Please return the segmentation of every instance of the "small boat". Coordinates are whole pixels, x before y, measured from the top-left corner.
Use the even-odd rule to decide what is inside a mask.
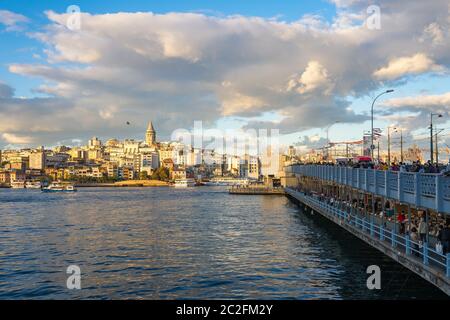
[[[209,186],[227,186],[231,185],[230,183],[217,181],[216,182],[210,181],[208,182],[204,182],[204,185]]]
[[[205,184],[205,185],[210,186],[225,186],[242,185],[246,185],[250,183],[250,181],[249,179],[241,178],[217,178],[219,179],[214,178],[213,179],[206,183]]]
[[[40,181],[27,181],[25,184],[25,188],[30,189],[41,189],[42,187],[42,185]]]
[[[17,180],[19,181],[12,181],[10,182],[11,188],[17,189],[21,189],[25,188],[25,181]]]
[[[179,179],[175,180],[175,185],[174,183],[175,188],[179,188],[194,187],[195,185],[195,180],[191,178],[186,178],[188,179]]]
[[[44,192],[73,192],[77,191],[73,184],[67,183],[53,182],[47,187],[43,187],[42,190]]]

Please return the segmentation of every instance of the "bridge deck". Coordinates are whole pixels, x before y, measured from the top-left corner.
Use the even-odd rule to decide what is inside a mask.
[[[431,209],[441,213],[450,214],[450,177],[444,176],[440,174],[432,174],[364,169],[337,166],[315,165],[294,165],[287,168],[287,172],[299,175],[335,182],[339,184],[345,185],[391,199],[397,200],[402,203],[407,203],[419,208],[421,207]]]
[[[286,187],[285,191],[288,196],[304,204],[339,225],[346,230],[414,272],[439,288],[450,296],[450,253],[445,256],[428,247],[428,244],[421,245],[410,240],[408,236],[402,236],[397,234],[395,229],[391,229],[385,225],[374,222],[374,220],[369,221],[353,213],[351,209],[341,207],[339,203],[330,204],[316,196],[310,196],[298,191]]]

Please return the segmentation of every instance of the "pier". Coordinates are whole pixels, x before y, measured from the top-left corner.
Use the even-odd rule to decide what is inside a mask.
[[[230,195],[231,194],[252,195],[285,195],[285,191],[284,188],[280,187],[250,186],[232,186],[229,190]]]
[[[287,168],[286,172],[298,177],[300,184],[297,188],[285,188],[287,196],[308,210],[312,210],[337,224],[351,234],[375,248],[450,295],[450,253],[440,252],[436,249],[437,236],[431,232],[432,222],[448,224],[450,217],[450,178],[437,174],[386,171],[332,166],[310,165],[295,165]],[[414,226],[415,219],[426,224],[427,233],[419,238]],[[401,215],[405,221],[397,218]]]

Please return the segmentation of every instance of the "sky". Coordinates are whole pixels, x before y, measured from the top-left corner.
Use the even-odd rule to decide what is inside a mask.
[[[426,146],[430,112],[439,113],[444,117],[435,119],[436,126],[443,129],[439,146],[444,149],[450,142],[450,74],[450,8],[447,0],[422,1],[416,0],[229,1],[8,1],[0,0],[0,148],[35,146],[71,145],[95,136],[102,138],[142,138],[148,121],[152,120],[160,138],[168,140],[175,129],[193,127],[195,120],[210,128],[279,129],[283,135],[283,143],[299,145],[305,150],[325,145],[327,127],[332,141],[360,140],[364,131],[370,130],[370,107],[374,97],[388,89],[396,90],[379,98],[375,106],[375,126],[385,131],[387,126],[402,128],[406,143]],[[82,11],[79,15],[70,10],[74,4]]]

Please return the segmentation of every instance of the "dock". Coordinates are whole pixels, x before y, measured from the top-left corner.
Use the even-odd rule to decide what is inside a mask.
[[[284,188],[278,187],[271,188],[267,187],[251,186],[232,186],[229,190],[230,195],[231,194],[250,195],[285,195],[285,191]]]

